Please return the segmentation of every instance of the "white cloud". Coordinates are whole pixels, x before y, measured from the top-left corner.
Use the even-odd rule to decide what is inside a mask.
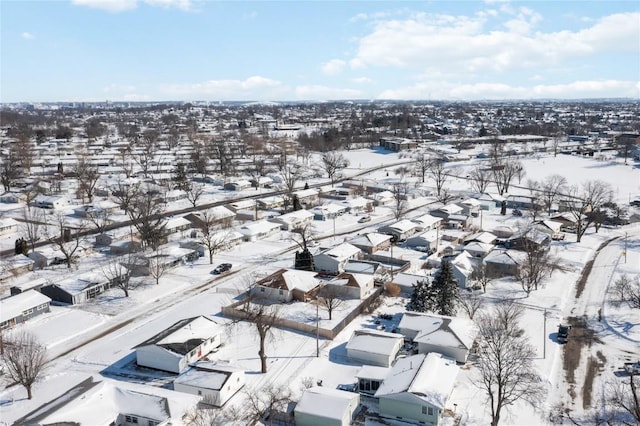
[[[322,70],[324,74],[331,75],[335,75],[341,72],[344,67],[345,67],[346,63],[344,60],[336,59],[332,59],[322,65]]]
[[[134,9],[138,6],[138,0],[71,0],[72,4],[104,10],[109,12],[116,13]],[[141,0],[146,4],[153,7],[172,8],[180,9],[185,11],[189,11],[193,9],[193,4],[192,0]]]
[[[36,38],[34,34],[29,32],[23,32],[21,35],[22,38],[28,40],[32,40]]]
[[[527,86],[513,86],[502,83],[490,83],[458,84],[442,81],[420,82],[412,86],[384,91],[377,97],[383,99],[435,99],[458,100],[492,100],[515,99],[545,99],[549,98],[568,99],[601,98],[610,98],[623,97],[640,98],[640,83],[632,81],[608,80],[585,80],[562,84],[555,84]]]
[[[322,100],[345,99],[353,99],[362,98],[364,95],[360,90],[348,89],[332,88],[320,85],[304,85],[296,87],[295,91],[297,99],[302,100]]]
[[[373,80],[367,77],[359,77],[358,78],[354,78],[351,80],[355,83],[360,84],[369,84],[373,82]]]
[[[288,89],[280,82],[275,80],[259,76],[253,76],[243,80],[210,80],[202,83],[184,84],[170,84],[162,85],[160,89],[164,95],[177,99],[201,99],[224,100],[256,100],[281,99]]]
[[[542,19],[539,14],[527,8],[521,7],[503,11],[512,18],[504,24],[504,29],[487,29],[487,15],[458,16],[418,13],[401,20],[378,21],[371,32],[360,39],[357,53],[348,63],[355,69],[371,66],[382,66],[408,68],[437,67],[441,70],[459,69],[470,73],[485,70],[503,71],[511,69],[523,69],[569,63],[575,59],[603,52],[640,52],[640,27],[636,24],[640,19],[640,13],[634,12],[616,14],[604,17],[583,30],[550,32],[532,31]]]
[[[71,0],[72,4],[80,6],[84,6],[104,10],[115,13],[135,9],[137,6],[137,0]]]

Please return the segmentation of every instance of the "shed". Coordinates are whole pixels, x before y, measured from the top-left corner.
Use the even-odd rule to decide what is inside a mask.
[[[297,404],[294,410],[295,422],[296,426],[349,426],[357,413],[360,402],[360,396],[356,393],[323,387],[317,386],[306,389]]]
[[[347,354],[348,359],[353,362],[376,366],[387,367],[391,366],[395,360],[404,342],[404,337],[399,334],[391,333],[375,330],[355,330],[346,346]]]
[[[217,407],[221,407],[245,385],[245,374],[243,369],[226,364],[221,364],[209,362],[197,362],[189,369],[177,377],[173,382],[173,387],[175,391],[183,392],[203,397],[203,403],[212,405]]]

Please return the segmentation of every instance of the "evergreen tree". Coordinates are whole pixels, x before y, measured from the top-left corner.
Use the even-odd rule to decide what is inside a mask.
[[[456,301],[459,296],[457,282],[453,275],[453,271],[449,262],[443,261],[440,269],[436,274],[431,284],[433,294],[435,295],[434,300],[435,303],[429,309],[441,315],[453,316],[456,312]]]
[[[435,296],[432,286],[428,279],[418,280],[413,286],[413,290],[407,308],[409,310],[419,312],[424,312],[429,311],[434,304]]]

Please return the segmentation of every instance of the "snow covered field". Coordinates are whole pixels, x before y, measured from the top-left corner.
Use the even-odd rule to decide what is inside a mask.
[[[182,318],[204,315],[225,321],[220,315],[221,307],[230,304],[253,276],[262,276],[293,264],[293,251],[281,256],[273,255],[295,246],[284,233],[262,241],[244,244],[216,255],[212,266],[203,257],[191,265],[178,267],[161,278],[159,285],[149,283],[132,291],[129,299],[113,288],[86,306],[53,307],[51,312],[18,327],[34,332],[48,348],[52,361],[47,367],[45,377],[34,387],[34,400],[27,400],[23,387],[11,386],[0,393],[0,424],[9,424],[91,375],[105,374],[120,380],[132,380],[117,375],[117,371],[131,362],[134,347]],[[488,304],[503,298],[516,299],[525,309],[522,324],[538,355],[534,362],[547,383],[549,391],[546,401],[535,408],[523,403],[511,408],[500,424],[509,425],[549,424],[549,411],[561,404],[572,409],[574,418],[581,419],[592,409],[598,410],[601,399],[596,396],[585,407],[581,394],[570,400],[562,364],[563,348],[554,338],[558,323],[567,317],[585,315],[589,326],[597,331],[601,343],[586,349],[575,377],[586,377],[587,359],[590,352],[601,351],[608,361],[592,386],[597,396],[607,381],[619,379],[613,374],[628,357],[640,356],[640,311],[610,304],[606,299],[608,288],[623,273],[633,276],[640,275],[640,226],[633,224],[617,229],[602,229],[596,234],[591,228],[578,245],[569,233],[566,241],[552,242],[552,253],[558,256],[567,270],[554,273],[544,286],[527,297],[517,282],[509,279],[493,280],[484,296]],[[247,369],[247,389],[257,391],[269,384],[287,384],[299,396],[304,379],[322,380],[324,386],[352,383],[359,366],[344,360],[344,344],[355,329],[373,327],[372,314],[358,316],[334,341],[320,340],[321,356],[316,358],[316,337],[281,329],[267,346],[268,374],[261,375],[255,333],[249,324],[241,323],[229,327],[224,346],[213,356]],[[640,194],[640,169],[611,160],[601,161],[588,158],[561,155],[522,159],[527,179],[540,179],[552,174],[562,174],[573,185],[589,179],[601,179],[612,184],[616,201],[623,205]],[[463,425],[482,425],[490,422],[484,394],[470,383],[478,371],[470,364],[462,369],[447,407],[459,415]],[[344,152],[351,165],[343,173],[349,175],[371,167],[385,166],[362,179],[373,179],[381,183],[399,179],[390,166],[407,160],[404,154],[357,150]],[[390,209],[378,207],[372,214],[373,221],[365,225],[357,224],[357,216],[345,215],[333,221],[313,223],[324,245],[341,242],[333,233],[355,232],[393,220]],[[524,219],[501,214],[495,209],[483,214],[483,228],[489,230],[504,224],[515,224]],[[582,296],[576,297],[575,286],[582,268],[598,254]],[[403,310],[404,300],[387,297],[377,313],[395,313]],[[209,273],[220,262],[233,262],[232,273],[217,278]],[[450,164],[452,172],[464,178],[475,162]],[[465,178],[449,182],[452,190],[469,188]],[[230,400],[231,405],[241,404],[242,393]],[[426,209],[417,208],[409,217],[425,213]],[[453,424],[453,418],[446,417],[443,424]],[[599,253],[596,249],[608,241]]]

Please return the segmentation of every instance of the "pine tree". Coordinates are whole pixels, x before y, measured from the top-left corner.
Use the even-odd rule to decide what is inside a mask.
[[[407,308],[409,310],[419,312],[425,312],[431,310],[435,300],[435,295],[433,291],[432,286],[428,279],[418,280],[413,286],[413,290]]]
[[[434,303],[430,310],[442,315],[453,316],[456,312],[456,301],[458,297],[458,289],[457,282],[453,275],[453,271],[449,262],[443,261],[440,269],[436,274],[431,284],[435,297]]]

